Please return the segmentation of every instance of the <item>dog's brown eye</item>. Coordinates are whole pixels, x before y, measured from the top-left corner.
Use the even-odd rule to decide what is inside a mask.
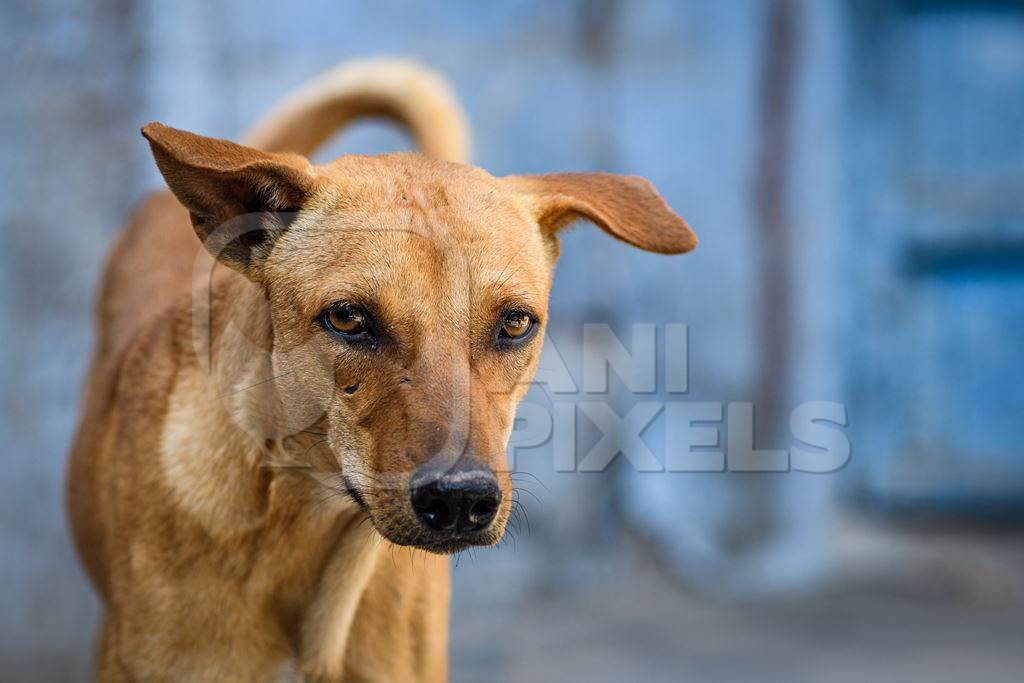
[[[526,334],[530,329],[532,325],[532,320],[527,314],[520,312],[514,312],[509,314],[504,318],[502,326],[502,333],[509,338],[519,338]]]
[[[333,306],[326,311],[323,318],[326,325],[334,332],[348,336],[356,336],[366,331],[367,323],[365,313],[359,307],[347,304]]]
[[[524,311],[512,311],[505,314],[497,329],[495,343],[499,348],[522,344],[526,342],[532,337],[532,333],[536,327],[536,321],[534,317]]]

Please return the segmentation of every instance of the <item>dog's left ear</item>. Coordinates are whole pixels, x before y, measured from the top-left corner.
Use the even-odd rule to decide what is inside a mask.
[[[504,180],[512,185],[514,191],[524,196],[541,230],[549,237],[579,219],[588,219],[613,237],[647,251],[666,254],[687,253],[697,245],[697,237],[685,221],[670,208],[651,183],[644,178],[603,173],[552,173],[554,174],[508,176]]]
[[[304,203],[314,186],[315,176],[309,161],[298,155],[282,153],[268,153],[224,140],[205,137],[152,122],[141,130],[149,142],[158,167],[175,196],[190,212],[194,229],[206,248],[219,260],[253,278],[259,265],[294,214]]]

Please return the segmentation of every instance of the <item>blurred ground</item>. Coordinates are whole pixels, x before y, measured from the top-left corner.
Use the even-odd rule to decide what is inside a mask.
[[[858,524],[841,531],[856,547],[857,565],[838,572],[837,578],[818,595],[760,600],[715,600],[688,592],[635,547],[614,566],[592,573],[574,587],[528,591],[522,601],[506,605],[470,576],[478,561],[460,561],[456,579],[452,681],[523,681],[772,682],[950,681],[1020,682],[1024,665],[1024,605],[1021,576],[1024,548],[1019,540],[996,535],[986,541],[975,535],[970,553],[963,552],[961,539],[938,533],[919,542],[890,537]],[[873,570],[887,566],[887,574]]]

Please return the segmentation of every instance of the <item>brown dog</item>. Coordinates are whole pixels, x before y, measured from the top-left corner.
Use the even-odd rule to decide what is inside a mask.
[[[685,253],[697,244],[694,234],[644,179],[599,174],[496,177],[462,163],[467,143],[461,116],[441,80],[408,63],[378,62],[342,67],[303,88],[248,137],[250,148],[150,123],[142,130],[173,193],[154,194],[138,209],[107,263],[99,307],[99,343],[69,471],[69,508],[79,552],[106,605],[98,675],[104,681],[271,681],[291,671],[310,680],[438,681],[446,676],[449,562],[444,553],[500,541],[513,502],[504,453],[518,403],[533,376],[540,350],[559,229],[582,217],[638,248],[665,253]],[[428,155],[345,156],[317,166],[303,158],[345,122],[363,115],[385,115],[408,127]]]

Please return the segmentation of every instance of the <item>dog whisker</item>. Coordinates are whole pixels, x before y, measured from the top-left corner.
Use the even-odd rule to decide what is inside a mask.
[[[517,493],[521,492],[529,496],[535,500],[537,504],[543,507],[543,502],[534,493],[524,486],[521,485],[514,488]]]
[[[519,500],[518,495],[519,489],[514,489],[512,503],[512,509],[521,514],[526,524],[527,532],[532,534],[532,527],[531,527],[527,510],[523,503]]]
[[[516,475],[521,476],[526,476],[531,478],[535,482],[543,488],[546,492],[550,493],[549,487],[538,477],[534,474],[530,472],[524,471],[515,471],[510,473],[510,477],[514,479]]]

